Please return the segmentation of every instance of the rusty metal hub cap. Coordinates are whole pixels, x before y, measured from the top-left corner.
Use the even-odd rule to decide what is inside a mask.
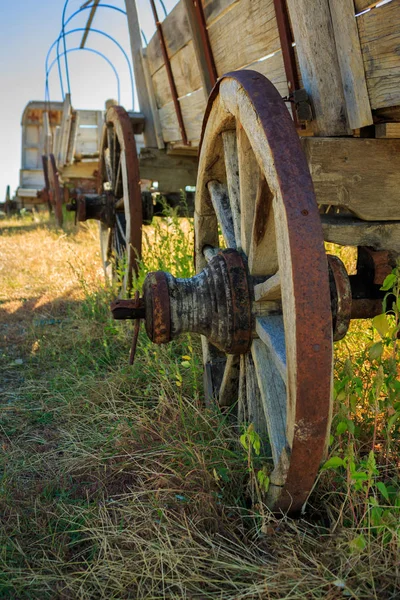
[[[154,343],[165,343],[187,332],[202,334],[219,349],[230,354],[242,354],[248,351],[251,343],[252,329],[251,299],[246,267],[242,256],[236,250],[226,250],[213,257],[201,273],[189,279],[178,279],[167,273],[158,272],[148,274],[144,284],[144,295],[146,319],[146,330],[149,337]]]

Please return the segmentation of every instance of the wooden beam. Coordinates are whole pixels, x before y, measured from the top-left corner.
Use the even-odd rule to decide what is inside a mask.
[[[95,14],[100,0],[94,0],[94,2],[89,15],[84,33],[82,39],[80,46],[81,49],[83,49],[85,45]],[[85,3],[82,8],[83,8],[90,3]]]
[[[368,94],[363,61],[356,19],[354,13],[354,5],[353,0],[329,0],[329,4],[333,26],[337,52],[341,74],[346,105],[348,121],[351,128],[356,129],[373,124],[373,118]]]
[[[400,20],[400,0],[395,0],[364,14],[357,18],[357,23],[365,70],[370,101],[372,109],[397,106],[400,104],[400,63],[399,42]]]
[[[300,140],[305,151],[313,182],[318,204],[345,207],[357,217],[367,221],[400,221],[400,139],[342,138],[329,138],[305,137]]]
[[[154,88],[154,82],[151,77],[149,70],[148,62],[147,57],[147,49],[143,47],[141,52],[142,60],[142,65],[143,71],[145,78],[146,86],[148,94],[148,99],[153,119],[153,126],[157,143],[157,147],[162,150],[165,146],[163,138],[160,118],[158,113],[158,109],[156,101],[156,96]]]
[[[346,115],[346,108],[341,77],[328,0],[287,0],[288,7],[296,45],[303,85],[312,101],[315,119],[312,123],[315,135],[324,136],[338,136],[351,134]]]
[[[204,94],[207,100],[217,78],[217,74],[211,48],[209,41],[203,13],[203,27],[199,20],[198,14],[196,11],[194,0],[182,0],[186,7],[196,60],[200,75]],[[198,5],[202,11],[201,1]]]
[[[400,253],[400,222],[368,222],[353,218],[337,216],[322,215],[321,218],[324,236],[325,241],[345,246],[368,246],[374,248],[374,250],[392,250]]]
[[[146,147],[157,148],[157,139],[149,91],[146,83],[146,79],[143,66],[142,53],[141,31],[139,23],[138,14],[136,4],[136,0],[125,0],[129,31],[133,66],[134,70],[136,89],[139,101],[140,111],[145,115],[145,123],[144,136]]]

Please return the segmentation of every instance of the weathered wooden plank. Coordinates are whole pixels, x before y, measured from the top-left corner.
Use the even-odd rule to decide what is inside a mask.
[[[200,89],[189,96],[185,96],[179,100],[181,107],[183,119],[185,126],[188,139],[196,146],[200,138],[203,118],[206,104],[202,89]],[[180,141],[181,136],[173,102],[170,102],[159,110],[160,119],[163,135],[164,142]]]
[[[356,19],[354,15],[354,7],[353,0],[329,0],[329,4],[333,26],[337,52],[342,80],[349,126],[354,130],[372,124],[373,120],[369,99]]]
[[[241,0],[202,0],[203,8],[207,25],[208,26],[217,18],[223,15],[224,12],[232,8],[236,4]]]
[[[162,23],[162,28],[169,59],[185,45],[188,44],[191,38],[191,32],[188,17],[184,3],[181,0],[171,11]],[[156,32],[151,39],[147,47],[147,54],[150,72],[152,76],[164,63],[158,33]]]
[[[154,132],[157,144],[158,149],[163,149],[165,146],[162,135],[162,131],[161,124],[158,112],[157,101],[156,103],[154,88],[148,65],[147,54],[146,49],[142,49],[142,66],[146,84],[148,97],[149,109],[152,115],[152,131]],[[146,118],[145,120],[145,129],[146,127]],[[148,140],[146,136],[146,143]]]
[[[242,68],[267,55],[276,51],[280,48],[280,44],[274,8],[273,0],[240,0],[227,12],[223,16],[212,23],[208,30],[209,37],[216,67],[219,76],[228,71]]]
[[[400,138],[400,123],[382,123],[375,126],[375,138]]]
[[[400,4],[398,0],[394,1],[358,17],[357,22],[367,81],[367,85],[372,108],[378,108],[400,105],[400,55],[399,51],[400,35]]]
[[[395,221],[389,222],[368,222],[357,219],[337,216],[322,215],[321,218],[324,236],[325,241],[347,246],[369,246],[377,250],[392,250],[400,253],[400,222]]]
[[[296,44],[303,85],[307,92],[313,105],[315,118],[312,123],[315,135],[348,135],[350,131],[347,121],[345,103],[340,70],[338,60],[328,0],[287,0],[288,7]]]
[[[367,221],[380,220],[385,221],[400,220],[400,139],[339,138],[325,138],[309,137],[302,139],[315,189],[318,204],[341,206],[348,208],[353,214]]]
[[[151,92],[148,88],[144,68],[142,54],[141,29],[140,28],[136,4],[136,0],[125,0],[130,40],[133,67],[134,71],[136,87],[140,108],[145,117],[145,127],[144,132],[145,142],[148,147],[157,147],[157,139],[156,130],[154,122],[155,116],[151,102],[150,96]]]
[[[191,92],[195,91],[202,87],[202,83],[199,70],[197,66],[193,43],[191,42],[177,52],[171,60],[171,66],[178,95],[180,97],[184,96]],[[162,66],[152,77],[155,96],[158,108],[160,108],[172,100],[172,95],[165,66]]]
[[[368,9],[374,8],[377,4],[378,4],[383,0],[354,0],[354,7],[356,14],[357,14]]]

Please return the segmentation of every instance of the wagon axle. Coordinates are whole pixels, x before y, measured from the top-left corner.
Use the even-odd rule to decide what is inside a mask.
[[[167,273],[161,271],[149,273],[144,282],[143,297],[137,300],[118,300],[112,303],[111,308],[114,319],[144,319],[147,333],[150,340],[157,344],[167,343],[184,333],[197,333],[203,335],[216,347],[227,354],[238,355],[248,352],[252,339],[256,337],[255,326],[255,317],[279,314],[282,310],[279,284],[275,285],[276,291],[269,300],[260,300],[260,293],[255,295],[254,290],[258,280],[250,276],[245,259],[241,253],[236,250],[215,250],[208,247],[206,253],[209,257],[208,265],[198,274],[189,279],[178,279]],[[336,342],[344,337],[348,329],[351,318],[371,318],[382,311],[382,298],[353,298],[352,283],[341,260],[335,256],[328,255],[333,331],[333,338]]]

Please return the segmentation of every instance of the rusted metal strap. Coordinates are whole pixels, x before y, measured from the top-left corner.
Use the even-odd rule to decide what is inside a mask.
[[[299,80],[293,45],[293,40],[291,32],[286,0],[274,0],[274,4],[280,41],[288,87],[289,91],[289,95],[299,88]],[[296,112],[293,109],[293,120],[297,128],[299,125]]]
[[[169,58],[161,23],[158,18],[157,11],[154,0],[150,0],[151,5],[160,42],[161,48],[169,82],[171,92],[182,139],[184,145],[191,145],[187,138],[186,132],[176,87]]]
[[[200,37],[204,52],[204,55],[211,84],[214,86],[218,78],[218,76],[216,68],[213,54],[208,34],[204,12],[201,0],[192,0],[194,8],[194,12],[198,26]]]

